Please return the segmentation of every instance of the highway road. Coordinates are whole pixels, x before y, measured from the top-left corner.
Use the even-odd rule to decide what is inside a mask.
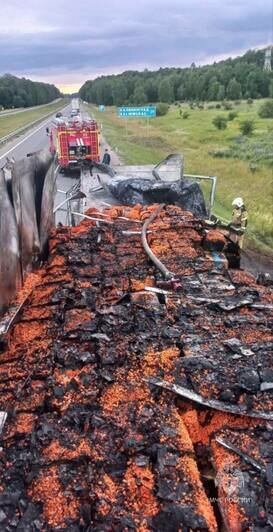
[[[5,163],[7,157],[12,157],[16,160],[20,160],[29,153],[34,152],[49,147],[49,139],[46,132],[46,127],[50,127],[52,119],[56,115],[53,113],[51,117],[49,117],[39,124],[38,126],[34,127],[11,141],[0,147],[0,169]],[[58,175],[57,180],[57,188],[66,191],[78,181],[68,176]],[[56,216],[56,223],[60,222],[65,223],[66,217],[64,210]],[[55,206],[62,202],[65,196],[62,194],[57,192],[55,200]],[[63,107],[62,111],[65,116],[70,110],[70,105]]]
[[[37,126],[30,129],[22,135],[18,136],[13,140],[0,147],[0,169],[5,163],[7,157],[14,157],[15,160],[20,160],[28,154],[49,147],[49,139],[46,132],[46,127],[50,127],[52,118],[55,116],[55,112],[52,116],[46,119]],[[66,191],[77,183],[78,179],[68,174],[58,174],[57,179],[57,191],[55,201],[55,207],[59,205],[65,198],[65,194],[58,192],[58,190]],[[66,207],[65,206],[55,214],[56,225],[60,222],[65,225],[67,224]],[[112,163],[119,164],[117,154],[109,149]],[[83,118],[89,118],[88,111],[81,106],[81,114]],[[70,110],[70,105],[63,107],[62,111],[64,115],[69,114]],[[105,141],[101,136],[101,151],[103,152],[106,145]]]
[[[37,126],[35,126],[16,138],[7,143],[0,147],[0,168],[5,162],[6,157],[13,157],[18,160],[25,156],[29,153],[45,148],[49,145],[49,140],[46,133],[46,127],[50,126],[52,118],[56,115],[53,113],[51,117],[49,117],[42,122]],[[65,106],[62,111],[64,113],[68,112],[70,106]]]

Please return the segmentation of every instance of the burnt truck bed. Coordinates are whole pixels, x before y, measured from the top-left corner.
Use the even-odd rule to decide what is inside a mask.
[[[273,288],[256,285],[254,278],[243,271],[228,271],[225,257],[221,254],[223,236],[217,231],[205,232],[193,215],[173,206],[165,207],[149,226],[148,241],[152,250],[175,275],[175,282],[166,282],[144,252],[140,237],[141,226],[156,208],[136,206],[132,208],[112,207],[104,212],[108,224],[85,220],[76,227],[55,229],[50,240],[50,257],[47,264],[37,273],[36,285],[1,348],[0,385],[0,409],[8,414],[1,437],[0,528],[4,531],[93,531],[154,530],[158,531],[221,530],[224,523],[228,530],[272,530],[273,501],[272,446],[273,429],[272,386],[273,379],[272,346]],[[179,387],[197,395],[200,402],[193,401],[155,384],[155,380]],[[222,409],[202,405],[202,399],[223,405]],[[99,210],[89,209],[88,215],[102,219]],[[235,413],[224,411],[224,405],[234,407]]]

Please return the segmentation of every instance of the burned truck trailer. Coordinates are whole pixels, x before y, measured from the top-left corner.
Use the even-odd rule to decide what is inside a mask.
[[[106,192],[90,190],[90,174],[81,182],[86,211],[70,213],[82,220],[77,226],[59,227],[50,232],[48,260],[34,273],[26,275],[23,290],[19,291],[14,306],[0,323],[0,424],[1,442],[0,465],[0,529],[4,531],[86,532],[139,531],[181,532],[194,531],[269,532],[273,526],[273,362],[273,287],[256,283],[254,277],[241,270],[229,270],[225,252],[226,236],[206,223],[203,217],[211,212],[217,178],[194,176],[212,184],[209,199],[206,203],[195,186],[178,187],[158,181],[158,172],[150,171],[157,182],[129,183],[127,179],[137,169],[128,167],[123,176],[109,175],[105,188],[116,186],[115,197],[134,203],[136,195],[143,205],[123,206],[105,204]],[[39,235],[42,243],[52,227],[47,215],[53,195],[55,173],[52,167],[44,182]],[[166,199],[166,189],[175,205],[148,205],[151,200]],[[5,209],[10,207],[3,177],[1,186]],[[163,164],[177,178],[173,157]],[[76,197],[73,191],[65,201]]]
[[[131,207],[114,206],[103,211],[93,208],[85,213],[86,218],[76,227],[60,227],[50,235],[50,258],[37,274],[37,281],[1,348],[0,382],[1,438],[0,473],[1,477],[0,514],[2,530],[93,531],[221,531],[271,530],[273,501],[272,449],[273,427],[273,389],[272,346],[273,292],[271,287],[257,285],[254,278],[242,271],[229,271],[222,250],[225,244],[223,235],[215,230],[205,231],[200,220],[176,206],[137,206]],[[144,233],[150,250],[173,275],[167,279],[150,258],[143,246],[142,237]]]

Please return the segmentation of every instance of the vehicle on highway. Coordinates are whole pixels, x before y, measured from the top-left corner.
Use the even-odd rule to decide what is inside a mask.
[[[58,119],[53,122],[53,126],[50,135],[50,152],[57,155],[57,162],[60,166],[62,170],[69,168],[80,168],[83,164],[87,164],[91,166],[93,162],[100,163],[99,141],[99,130],[97,122],[91,119],[84,120],[72,119]]]
[[[56,118],[59,118],[63,116],[61,112],[57,112],[56,114]]]

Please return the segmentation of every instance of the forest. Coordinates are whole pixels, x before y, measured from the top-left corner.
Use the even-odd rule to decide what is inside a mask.
[[[40,82],[35,82],[28,79],[16,77],[6,73],[4,76],[0,77],[0,108],[12,108],[29,107],[48,103],[61,96],[60,92],[54,85]]]
[[[80,95],[83,100],[96,104],[113,105],[134,105],[161,102],[172,103],[176,101],[213,101],[249,99],[255,99],[267,97],[273,97],[273,78],[272,73],[263,70],[264,58],[264,50],[255,51],[251,50],[242,56],[234,59],[229,59],[206,66],[197,66],[193,63],[189,68],[161,68],[156,71],[150,71],[146,68],[143,72],[129,71],[116,75],[102,76],[86,82],[80,89]]]

